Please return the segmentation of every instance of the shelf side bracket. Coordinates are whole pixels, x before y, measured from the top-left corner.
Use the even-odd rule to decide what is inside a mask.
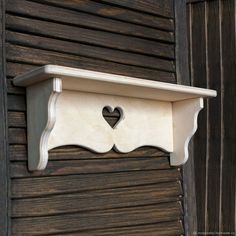
[[[197,129],[197,121],[198,115],[200,111],[204,107],[203,102],[203,98],[194,98],[196,99],[191,99],[175,102],[173,104],[173,150],[174,150],[170,155],[170,161],[171,165],[175,166],[182,165],[188,160],[189,153],[188,150],[188,145],[190,140],[196,131]]]
[[[57,78],[52,78],[42,82],[34,84],[28,87],[27,88],[27,102],[28,138],[28,154],[31,156],[28,159],[28,164],[29,170],[41,170],[45,169],[48,161],[48,142],[49,136],[54,126],[56,119],[56,102],[59,95],[62,91],[62,83],[61,79]]]

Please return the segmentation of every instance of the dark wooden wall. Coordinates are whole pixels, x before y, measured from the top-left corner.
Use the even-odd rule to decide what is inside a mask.
[[[8,137],[7,133],[8,129],[7,124],[7,91],[6,87],[5,64],[5,36],[4,38],[5,32],[5,2],[0,0],[0,59],[0,68],[1,66],[0,73],[0,235],[5,235],[7,234],[9,218],[8,211],[9,207],[8,206],[8,201],[9,197],[8,193],[9,185],[8,187],[9,179],[8,166],[7,143]]]
[[[195,170],[198,224],[198,231],[212,233],[216,235],[219,232],[234,235],[236,231],[235,203],[236,199],[235,189],[236,179],[236,148],[235,143],[236,137],[235,133],[236,119],[236,79],[235,81],[236,74],[235,25],[235,0],[214,0],[212,1],[189,1],[188,8],[189,17],[190,41],[191,76],[193,81],[193,85],[203,87],[209,87],[217,90],[218,94],[217,98],[212,99],[205,103],[206,109],[199,115],[199,128],[194,139],[194,150]]]
[[[8,122],[8,149],[10,164],[10,218],[9,235],[122,235],[160,235],[179,235],[184,233],[183,224],[183,207],[182,200],[183,194],[181,169],[169,167],[169,154],[146,146],[126,155],[117,154],[113,151],[103,155],[99,155],[78,147],[69,147],[58,148],[50,152],[49,163],[45,171],[30,173],[27,169],[27,151],[25,90],[11,85],[13,77],[36,67],[47,64],[55,64],[113,73],[172,83],[176,83],[175,58],[174,17],[173,0],[156,1],[152,0],[141,1],[141,0],[130,1],[106,0],[98,1],[82,0],[66,1],[46,0],[42,1],[8,0],[6,7],[6,59]],[[116,115],[112,117],[105,113],[109,122],[114,122]]]

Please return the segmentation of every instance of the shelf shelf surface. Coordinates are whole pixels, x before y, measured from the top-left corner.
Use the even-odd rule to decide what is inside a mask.
[[[27,87],[36,83],[52,78],[58,78],[62,79],[62,89],[67,90],[75,90],[85,92],[99,93],[104,94],[139,98],[173,102],[187,99],[203,97],[203,98],[216,96],[216,91],[213,90],[181,85],[167,83],[155,81],[146,80],[138,78],[124,76],[112,74],[72,68],[55,65],[47,65],[18,76],[14,78],[14,85]]]

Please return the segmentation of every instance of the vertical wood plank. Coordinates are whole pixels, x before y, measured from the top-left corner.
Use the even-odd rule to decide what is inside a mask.
[[[5,55],[4,50],[5,44],[4,46],[5,40],[5,1],[3,0],[0,3],[0,235],[8,235],[8,173],[7,150],[7,126],[6,121],[7,123],[6,115],[7,117],[6,94],[7,88],[6,84],[5,69]]]
[[[221,148],[220,141],[221,143],[221,95],[220,97],[221,89],[221,79],[220,56],[220,48],[219,15],[219,6],[218,1],[210,1],[206,3],[207,5],[207,58],[208,74],[209,88],[217,90],[218,96],[214,99],[209,100],[208,115],[208,132],[209,156],[208,160],[207,193],[207,223],[206,228],[207,232],[219,232],[219,217],[220,195],[220,170]]]
[[[223,232],[228,232],[233,233],[235,228],[234,229],[235,219],[235,188],[236,166],[236,151],[235,144],[236,136],[235,132],[236,126],[236,110],[235,106],[236,102],[236,89],[235,76],[236,74],[235,57],[235,1],[229,0],[221,0],[222,18],[222,58],[223,80],[224,93],[223,96],[224,99],[223,104],[223,110],[224,118],[223,116],[224,128],[224,143],[222,173],[222,219],[221,226]]]
[[[176,62],[175,60],[176,66],[176,72],[177,82],[181,84],[189,85],[190,83],[189,73],[188,52],[187,24],[186,11],[186,0],[179,0],[174,2],[175,6],[175,34],[176,38],[175,51]]]
[[[174,2],[175,12],[175,26],[176,44],[175,48],[176,62],[176,73],[177,83],[185,85],[191,85],[190,75],[189,68],[189,63],[188,56],[189,58],[187,27],[187,22],[188,22],[186,6],[186,0],[180,0]],[[192,141],[189,147],[189,158],[187,163],[183,166],[182,171],[183,177],[184,199],[184,218],[185,232],[186,236],[190,236],[197,231],[197,223],[196,202],[195,183],[194,164],[192,148]]]
[[[231,0],[215,0],[213,1],[191,1],[190,8],[191,17],[190,48],[192,61],[192,74],[194,81],[194,85],[206,87],[207,86],[218,91],[218,97],[207,102],[207,109],[201,114],[198,121],[201,125],[195,137],[195,164],[198,213],[199,232],[213,233],[235,234],[236,225],[235,186],[236,177],[235,140],[236,138],[235,131],[236,108],[235,110],[236,99],[235,95],[236,91],[235,77],[236,73],[235,58],[235,54],[236,50],[235,45],[236,40],[235,35],[235,20],[236,10],[235,1]],[[200,14],[200,8],[204,9],[204,14]]]
[[[207,116],[206,109],[205,109],[199,113],[198,123],[202,125],[200,125],[194,137],[194,148],[193,152],[194,154],[195,176],[197,207],[198,231],[204,232],[205,230],[205,198],[206,190],[205,192],[206,184],[206,172],[207,136]],[[206,25],[205,18],[205,3],[191,4],[191,13],[192,11],[191,20],[192,23],[191,28],[191,40],[192,56],[191,54],[192,62],[192,72],[191,76],[193,81],[193,86],[203,87],[207,87],[206,62],[206,54],[205,29]]]

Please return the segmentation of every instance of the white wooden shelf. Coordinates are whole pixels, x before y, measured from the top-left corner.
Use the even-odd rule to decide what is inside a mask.
[[[27,87],[27,112],[28,134],[28,164],[30,170],[41,170],[46,167],[48,159],[48,150],[62,145],[79,145],[100,153],[107,152],[114,147],[119,152],[129,152],[141,146],[154,146],[165,150],[171,153],[170,165],[182,165],[188,160],[188,144],[197,128],[197,117],[199,112],[203,107],[203,98],[216,97],[216,91],[212,90],[153,81],[85,70],[53,65],[47,65],[14,78],[14,85]],[[111,112],[116,108],[120,111],[120,120],[113,128],[107,123],[102,114],[103,107],[108,107]]]

